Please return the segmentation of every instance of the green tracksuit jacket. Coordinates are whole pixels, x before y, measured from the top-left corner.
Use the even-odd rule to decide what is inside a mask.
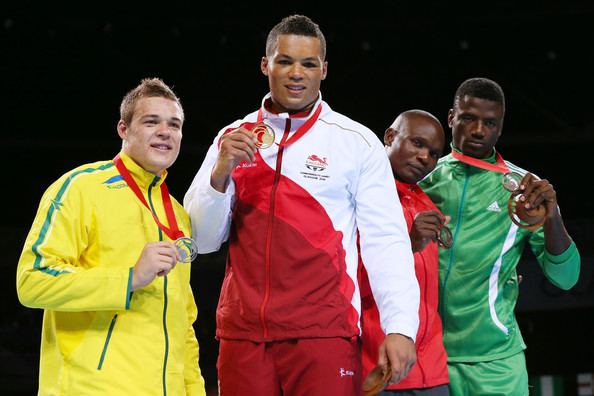
[[[576,283],[579,275],[580,261],[579,253],[574,243],[561,255],[554,256],[545,252],[543,227],[531,232],[513,224],[507,212],[507,202],[511,194],[502,187],[502,174],[472,166],[457,160],[450,154],[440,159],[435,170],[419,184],[442,212],[451,217],[450,227],[453,234],[453,246],[449,249],[440,248],[439,263],[439,309],[443,324],[443,334],[449,362],[474,362],[494,360],[510,356],[523,350],[525,346],[514,313],[519,290],[516,269],[525,245],[529,244],[547,278],[555,285],[563,289],[569,289]],[[505,161],[510,170],[524,175],[527,171]],[[495,152],[486,162],[496,163]]]

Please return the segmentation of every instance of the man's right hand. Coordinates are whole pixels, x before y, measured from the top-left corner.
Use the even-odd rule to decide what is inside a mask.
[[[413,252],[418,252],[423,250],[430,241],[436,241],[443,223],[446,224],[447,222],[443,215],[437,211],[431,210],[432,211],[419,212],[415,217],[410,233],[411,243]]]
[[[234,168],[243,162],[252,163],[255,159],[255,154],[257,150],[255,143],[255,137],[251,131],[243,127],[242,127],[222,136],[220,140],[220,147],[216,162],[211,175],[211,186],[216,190],[222,193],[226,190],[229,180],[230,175]]]
[[[146,244],[134,268],[131,287],[133,291],[147,285],[157,276],[165,276],[173,269],[180,258],[175,246],[172,242],[164,241],[159,242],[150,242]]]

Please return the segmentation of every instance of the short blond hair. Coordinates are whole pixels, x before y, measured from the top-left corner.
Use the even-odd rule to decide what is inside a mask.
[[[128,92],[123,99],[120,106],[120,117],[124,122],[125,124],[130,125],[133,118],[135,107],[137,103],[141,98],[150,97],[162,97],[176,102],[179,106],[182,112],[182,120],[184,117],[183,109],[179,97],[174,93],[172,89],[159,78],[144,78],[138,86]]]

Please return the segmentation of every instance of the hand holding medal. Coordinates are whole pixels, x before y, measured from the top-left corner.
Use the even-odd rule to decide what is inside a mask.
[[[385,371],[379,366],[375,366],[369,373],[365,379],[362,388],[364,396],[373,396],[381,392],[387,386],[392,374],[391,368],[389,364]]]
[[[443,215],[438,209],[433,210],[421,211],[415,215],[409,234],[411,241],[411,245],[413,252],[419,252],[423,250],[430,241],[436,241],[439,247],[448,248],[452,247],[453,239],[452,233],[447,225],[450,220],[450,216]]]
[[[525,208],[526,203],[524,197],[524,193],[525,189],[521,189],[523,177],[514,171],[504,174],[502,182],[505,189],[511,193],[508,203],[508,213],[513,223],[522,228],[533,231],[540,227],[544,224],[545,218],[547,213],[546,206],[542,203],[535,207]],[[531,176],[528,181],[534,180],[534,176]]]
[[[157,225],[170,239],[174,240],[174,244],[178,252],[180,258],[179,262],[184,263],[190,263],[197,257],[198,251],[196,243],[192,238],[184,236],[183,232],[179,229],[168,189],[166,184],[163,180],[160,187],[163,203],[169,227],[165,226],[157,217],[153,211],[151,210],[138,185],[129,172],[118,154],[114,159],[114,164],[130,188],[139,200],[150,212]]]
[[[453,236],[451,231],[447,225],[446,226],[447,221],[444,221],[441,225],[440,230],[437,236],[437,241],[439,246],[447,249],[451,247],[453,243]]]
[[[508,213],[513,223],[519,227],[533,231],[543,225],[547,213],[547,209],[540,197],[538,204],[527,208],[526,195],[525,189],[521,189],[522,185],[526,186],[536,180],[540,182],[533,174],[528,174],[523,177],[519,174],[510,170],[500,154],[496,152],[496,163],[492,164],[483,160],[468,156],[452,150],[452,156],[460,161],[473,166],[503,174],[502,182],[503,188],[512,193],[508,201]],[[553,198],[545,198],[545,200],[553,202]]]

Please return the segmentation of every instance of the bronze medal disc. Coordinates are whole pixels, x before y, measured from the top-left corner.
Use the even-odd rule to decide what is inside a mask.
[[[452,246],[453,242],[453,238],[451,230],[446,226],[442,226],[442,228],[441,228],[437,239],[439,246],[446,248],[450,248]]]
[[[391,371],[390,367],[384,372],[380,366],[375,366],[369,373],[365,379],[362,388],[364,396],[373,396],[380,392],[387,386],[389,381],[391,377]]]
[[[503,177],[502,182],[503,186],[506,190],[510,192],[514,192],[518,190],[520,186],[520,183],[522,179],[521,175],[515,172],[509,172],[503,175]]]

